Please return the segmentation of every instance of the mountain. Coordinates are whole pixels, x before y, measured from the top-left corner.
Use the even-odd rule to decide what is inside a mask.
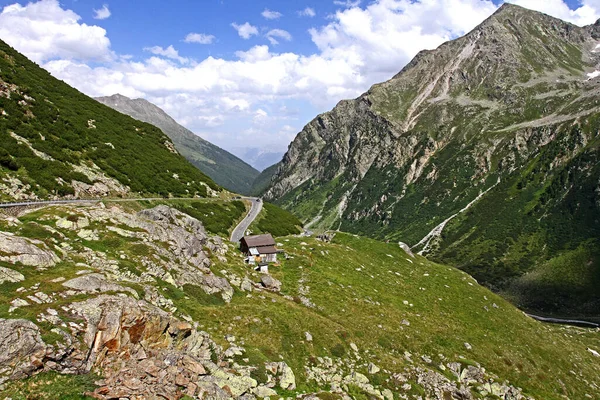
[[[203,139],[179,124],[159,107],[143,99],[131,99],[118,94],[112,96],[95,98],[100,102],[120,112],[128,115],[138,120],[146,122],[159,127],[173,142],[177,150],[194,165],[213,179],[216,183],[233,192],[246,194],[250,192],[252,182],[258,176],[259,172],[245,162],[228,152]]]
[[[67,196],[74,197],[127,196],[145,194],[168,196],[206,196],[212,191],[221,190],[213,181],[178,154],[170,139],[154,126],[133,119],[104,106],[57,79],[0,40],[0,201],[43,199],[53,199]]]
[[[391,80],[376,85],[355,100],[341,101],[334,109],[315,118],[296,136],[264,196],[293,211],[312,227],[331,228],[408,243],[416,250],[434,259],[460,267],[491,288],[503,293],[523,308],[543,312],[597,315],[600,308],[600,136],[600,71],[600,24],[579,27],[546,15],[505,3],[496,13],[462,38],[445,43],[433,51],[422,51]]]
[[[271,183],[271,180],[276,173],[279,167],[279,162],[263,170],[255,179],[253,183],[251,193],[256,196],[262,196],[267,189]]]
[[[281,263],[269,266],[270,274],[258,273],[245,264],[238,249],[204,230],[207,222],[218,232],[237,221],[238,204],[201,200],[173,201],[168,199],[158,202],[141,201],[133,203],[106,201],[102,204],[50,206],[11,215],[0,215],[0,398],[23,399],[265,399],[457,399],[595,399],[600,392],[599,339],[597,330],[544,324],[535,321],[461,271],[406,252],[397,245],[348,234],[327,235],[322,239],[290,236],[277,239]]]
[[[259,171],[263,171],[274,164],[278,163],[282,158],[284,154],[283,152],[278,152],[265,150],[260,148],[238,148],[233,150],[238,155]]]

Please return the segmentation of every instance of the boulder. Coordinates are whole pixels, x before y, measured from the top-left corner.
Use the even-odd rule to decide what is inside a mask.
[[[42,361],[46,353],[46,346],[41,337],[39,329],[35,324],[30,321],[18,319],[14,320],[6,319],[0,319],[0,369],[7,367],[11,369],[10,378],[15,379],[19,379],[24,378],[30,375],[35,371],[43,367]]]
[[[14,283],[23,281],[25,278],[22,274],[18,272],[8,268],[0,267],[0,284],[4,283],[5,282],[9,282]]]
[[[42,241],[15,236],[12,234],[4,232],[0,232],[0,260],[12,263],[21,263],[28,266],[43,267],[50,267],[56,265],[60,260],[58,256],[53,252],[47,249],[46,245]]]
[[[86,275],[72,279],[63,283],[63,286],[72,289],[87,292],[129,292],[135,297],[137,297],[137,292],[131,288],[124,287],[120,285],[108,282],[103,275],[94,273],[92,274]]]
[[[269,290],[279,292],[281,288],[281,282],[274,278],[270,275],[262,275],[261,278],[261,282],[264,287]]]

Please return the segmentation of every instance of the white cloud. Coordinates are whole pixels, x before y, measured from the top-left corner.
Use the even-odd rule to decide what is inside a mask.
[[[335,0],[332,2],[336,5],[342,6],[346,8],[352,8],[360,6],[361,0]]]
[[[310,17],[315,17],[316,15],[315,9],[308,7],[303,10],[297,12],[299,16]]]
[[[95,14],[93,18],[95,19],[102,20],[109,18],[111,15],[111,13],[109,9],[107,4],[105,4],[99,9],[94,9]]]
[[[569,8],[565,1],[561,0],[510,0],[508,2],[534,10],[546,13],[547,14],[573,23],[579,25],[585,25],[592,24],[600,18],[600,0],[582,0],[579,7],[573,10]]]
[[[74,12],[61,9],[57,1],[44,0],[25,6],[8,6],[0,15],[0,37],[12,37],[15,47],[30,56],[41,54],[38,58],[51,73],[90,95],[108,95],[119,93],[132,97],[143,97],[156,104],[193,131],[225,148],[235,147],[251,138],[253,146],[267,146],[278,151],[284,150],[290,139],[315,115],[328,109],[341,99],[355,97],[375,83],[388,79],[399,71],[420,49],[432,49],[444,42],[468,32],[496,10],[497,6],[490,0],[376,0],[359,7],[341,9],[331,15],[326,24],[312,29],[309,34],[317,49],[313,54],[275,52],[272,46],[262,45],[236,52],[233,59],[209,57],[202,60],[186,62],[172,46],[150,48],[151,56],[145,59],[138,57],[130,59],[121,55],[98,65],[85,62],[95,57],[70,56],[74,51],[57,53],[57,37],[83,51],[95,44],[83,32],[100,32],[95,38],[107,40],[105,47],[97,46],[93,54],[109,54],[109,43],[104,30],[78,23],[79,17]],[[600,8],[600,0],[586,0],[576,9],[563,8],[564,1],[548,0],[551,7],[542,11],[588,24]],[[242,38],[259,35],[259,29],[247,23],[234,26]],[[272,30],[264,35],[277,40],[292,39],[287,31]],[[40,4],[51,5],[47,13],[31,11]],[[35,31],[39,19],[52,23],[39,32]],[[543,6],[546,2],[536,1],[534,5]],[[28,14],[17,13],[22,7]]]
[[[212,44],[216,38],[214,35],[205,34],[201,33],[190,33],[185,37],[184,42],[189,43],[210,44]]]
[[[272,45],[276,45],[280,42],[275,38],[279,38],[287,41],[291,41],[292,37],[290,33],[284,30],[280,29],[272,29],[265,35],[268,39]]]
[[[272,20],[277,19],[279,19],[282,15],[281,13],[276,11],[272,11],[268,9],[266,9],[260,14],[266,19]]]
[[[25,6],[16,3],[11,5],[5,6],[0,14],[0,38],[23,53],[36,62],[41,62],[55,58],[104,61],[111,60],[110,42],[106,35],[106,31],[100,27],[79,23],[81,17],[72,11],[61,8],[58,0],[42,0],[35,3],[29,3]]]
[[[166,48],[163,48],[159,46],[147,47],[143,50],[153,54],[162,56],[171,59],[176,60],[183,64],[184,64],[190,61],[187,58],[181,57],[176,49],[171,45]]]
[[[244,39],[248,39],[252,36],[254,35],[258,35],[258,29],[247,22],[239,26],[237,23],[232,23],[231,26],[235,29],[237,30],[239,36],[243,38]]]

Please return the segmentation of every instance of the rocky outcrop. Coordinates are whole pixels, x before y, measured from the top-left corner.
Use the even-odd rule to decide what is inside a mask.
[[[133,289],[124,287],[107,281],[103,275],[99,274],[90,274],[72,279],[63,283],[65,287],[76,290],[90,293],[99,292],[127,292],[131,294],[135,297],[137,297],[137,293]]]
[[[14,320],[0,319],[0,383],[5,382],[8,378],[15,379],[23,378],[28,376],[43,366],[43,360],[46,354],[46,345],[42,340],[39,328],[31,322],[26,320]]]
[[[13,283],[23,281],[25,278],[22,274],[18,272],[8,268],[0,267],[0,284],[1,284],[5,282],[11,282]]]
[[[20,263],[27,266],[32,266],[41,268],[53,266],[60,261],[59,257],[52,251],[47,249],[46,245],[42,242],[38,240],[24,238],[5,232],[0,232],[0,260],[12,263]]]

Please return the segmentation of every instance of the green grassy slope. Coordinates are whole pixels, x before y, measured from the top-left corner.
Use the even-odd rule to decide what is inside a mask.
[[[257,176],[252,184],[251,194],[255,196],[261,196],[268,187],[270,183],[271,179],[276,172],[278,167],[279,167],[279,163],[273,165],[269,167],[264,170]]]
[[[476,283],[469,275],[454,268],[432,262],[422,257],[411,258],[395,245],[346,234],[337,234],[332,243],[323,243],[311,238],[280,238],[283,248],[290,258],[271,268],[271,274],[282,282],[282,293],[236,291],[230,305],[190,284],[180,289],[162,281],[150,282],[175,303],[177,314],[189,315],[221,345],[227,346],[226,335],[234,335],[246,350],[236,361],[241,365],[259,365],[266,361],[285,361],[294,371],[298,388],[294,393],[277,390],[282,397],[295,397],[296,393],[329,390],[329,384],[319,383],[309,377],[309,369],[322,366],[323,357],[331,357],[343,377],[352,363],[380,389],[387,388],[398,394],[424,395],[423,382],[411,381],[408,389],[390,376],[416,368],[428,368],[456,381],[445,365],[456,362],[463,366],[480,365],[499,382],[507,382],[523,389],[524,394],[538,399],[583,398],[596,395],[600,382],[600,365],[587,348],[600,349],[600,340],[596,331],[542,324],[527,317],[509,303]],[[0,223],[0,230],[42,239],[50,244],[62,234],[70,238],[75,251],[85,245],[104,251],[110,259],[119,260],[123,253],[131,263],[118,263],[119,267],[139,272],[144,269],[134,261],[141,255],[134,240],[119,238],[99,227],[99,241],[78,241],[74,232],[58,228],[59,233],[42,235],[45,224],[54,227],[54,215],[74,212],[61,207],[52,207],[19,218],[24,225],[17,226]],[[66,289],[50,281],[60,276],[67,278],[75,276],[76,264],[62,263],[53,268],[38,270],[17,265],[4,265],[25,274],[26,282],[0,285],[0,317],[35,319],[37,313],[49,307],[60,309],[62,298],[56,294],[59,304],[32,305],[7,314],[8,304],[15,296],[16,287],[30,285],[39,281],[49,282],[44,291],[57,294]],[[238,251],[232,249],[226,254],[227,262],[214,260],[213,272],[259,279],[243,262]],[[371,361],[382,369],[378,374],[368,375],[365,365]],[[349,388],[357,399],[369,399],[368,395],[356,388]],[[52,340],[51,326],[41,325],[45,340]],[[251,375],[260,381],[265,378],[258,368]],[[5,393],[10,394],[21,383],[12,383]],[[140,291],[144,288],[125,282],[119,282]],[[305,340],[305,332],[312,334],[312,341]],[[357,345],[358,353],[353,352],[351,344]]]
[[[173,152],[173,143],[159,129],[126,116],[102,105],[55,78],[4,43],[0,42],[0,176],[10,186],[10,180],[29,194],[42,198],[49,198],[74,194],[72,181],[79,181],[89,185],[98,181],[99,177],[76,171],[73,166],[83,166],[129,187],[132,192],[179,196],[206,195],[208,187],[219,191],[218,185],[179,155]],[[7,194],[3,190],[2,201]]]
[[[264,202],[262,211],[254,222],[250,225],[250,229],[254,234],[261,233],[270,233],[274,236],[286,236],[294,234],[299,234],[301,231],[302,223],[294,214],[274,204]]]

